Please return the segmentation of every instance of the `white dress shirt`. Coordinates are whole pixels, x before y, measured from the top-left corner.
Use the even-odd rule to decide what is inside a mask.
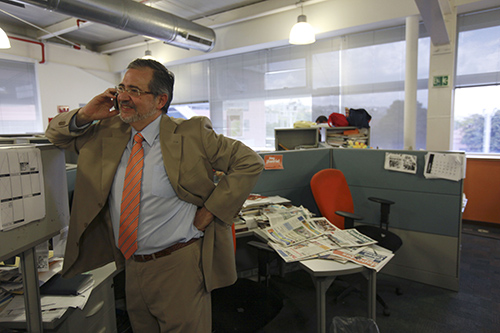
[[[185,242],[191,239],[203,236],[203,232],[198,230],[193,223],[197,207],[190,203],[179,199],[174,190],[165,171],[159,138],[160,121],[162,117],[158,117],[140,132],[143,136],[144,162],[143,176],[141,186],[141,197],[138,232],[138,249],[135,254],[152,254],[179,242]],[[123,154],[113,181],[109,198],[110,211],[116,243],[118,246],[121,201],[126,167],[130,154],[134,135],[138,132],[132,128],[131,138]]]

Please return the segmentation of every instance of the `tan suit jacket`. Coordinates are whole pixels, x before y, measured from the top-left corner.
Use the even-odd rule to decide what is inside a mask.
[[[236,279],[234,251],[231,229],[232,220],[253,188],[263,168],[263,162],[259,155],[240,142],[217,134],[213,131],[210,120],[204,117],[195,117],[188,120],[176,119],[163,115],[161,120],[160,129],[161,150],[166,171],[170,181],[179,198],[200,207],[204,206],[217,217],[208,227],[203,238],[202,257],[203,272],[207,291],[232,284]],[[58,147],[79,153],[77,172],[63,272],[64,276],[68,277],[100,267],[114,260],[118,269],[124,268],[124,258],[115,245],[108,205],[108,197],[114,177],[123,152],[130,138],[131,126],[123,123],[118,116],[97,122],[82,132],[70,132],[69,127],[70,121],[77,110],[58,115],[50,123],[46,132],[47,138]],[[226,173],[216,187],[213,182],[213,170]]]

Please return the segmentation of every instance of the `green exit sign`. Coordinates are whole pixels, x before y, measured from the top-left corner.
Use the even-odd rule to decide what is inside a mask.
[[[449,77],[446,75],[442,76],[434,76],[433,79],[433,87],[447,87],[449,84]]]

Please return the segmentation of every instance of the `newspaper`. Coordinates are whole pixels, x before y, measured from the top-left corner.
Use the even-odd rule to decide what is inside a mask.
[[[320,236],[309,241],[303,242],[290,246],[284,246],[277,243],[269,242],[269,245],[281,256],[284,261],[288,263],[307,259],[312,258],[316,258],[320,254],[338,248],[338,247],[329,237],[325,236]]]
[[[348,247],[365,246],[377,243],[376,241],[365,235],[361,233],[357,230],[353,228],[347,229],[342,230],[337,228],[337,230],[333,231],[328,231],[326,234],[330,237],[341,247]]]
[[[333,249],[326,253],[324,253],[318,258],[338,260],[339,258],[356,263],[374,270],[378,272],[391,260],[394,255],[391,251],[377,245],[369,245],[371,246],[356,247]]]
[[[290,262],[308,259],[319,255],[325,252],[346,247],[358,247],[370,245],[377,242],[353,229],[340,229],[331,223],[324,217],[307,219],[303,216],[297,216],[276,224],[274,226],[259,230],[259,235],[268,240],[268,244],[280,255],[285,262]]]
[[[283,246],[288,246],[302,242],[320,236],[322,232],[312,227],[312,226],[302,214],[277,223],[273,223],[273,225],[264,229],[264,233],[270,241],[277,243]]]

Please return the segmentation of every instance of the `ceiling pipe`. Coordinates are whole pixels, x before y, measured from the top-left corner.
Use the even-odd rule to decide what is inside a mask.
[[[99,23],[136,34],[155,38],[172,45],[187,49],[194,49],[206,52],[211,51],[215,45],[215,32],[211,29],[192,22],[171,14],[131,0],[20,0],[20,2],[30,4],[63,14],[81,19]]]
[[[12,36],[8,36],[9,39],[11,39],[19,41],[26,42],[39,45],[41,46],[42,56],[42,60],[38,62],[41,64],[45,63],[45,45],[41,42],[31,40],[17,37]]]

